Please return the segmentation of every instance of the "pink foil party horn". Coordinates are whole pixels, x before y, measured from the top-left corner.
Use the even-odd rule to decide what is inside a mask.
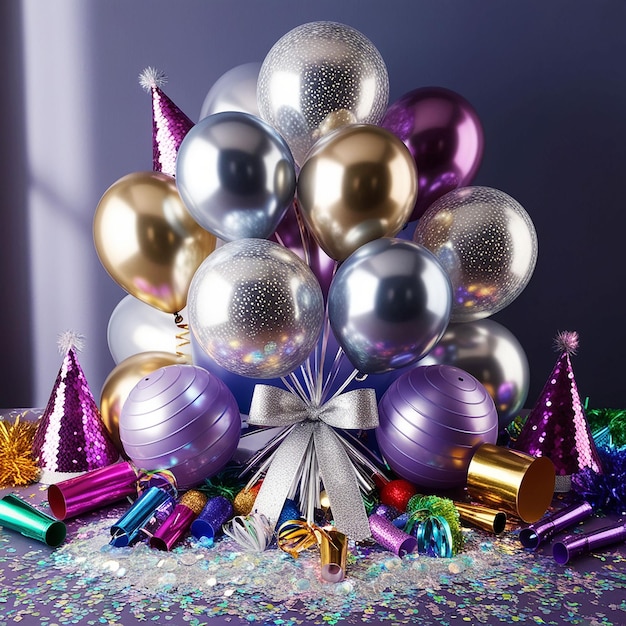
[[[586,534],[568,536],[553,545],[553,556],[556,562],[562,565],[566,564],[570,559],[603,547],[620,542],[626,541],[626,524],[621,520],[618,524],[602,528],[596,531]]]
[[[592,506],[587,502],[576,503],[561,510],[546,516],[538,522],[530,525],[520,530],[519,537],[520,541],[525,548],[535,549],[542,543],[558,532],[572,526],[589,517],[593,514]]]
[[[183,494],[176,505],[172,513],[155,532],[150,540],[150,546],[157,549],[167,551],[171,550],[175,543],[181,539],[189,530],[193,522],[204,508],[207,502],[207,496],[200,492],[195,490],[190,490]]]
[[[54,516],[60,520],[75,517],[83,513],[97,509],[113,503],[124,498],[137,495],[137,471],[130,462],[122,462],[94,470],[81,475],[49,486],[47,495],[50,508]]]
[[[382,547],[400,557],[413,552],[417,549],[417,542],[416,538],[393,525],[391,521],[380,515],[373,514],[369,516],[369,523],[372,536],[377,543]]]

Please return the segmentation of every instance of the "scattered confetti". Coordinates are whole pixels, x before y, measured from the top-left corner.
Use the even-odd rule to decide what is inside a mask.
[[[584,624],[609,626],[626,623],[626,600],[622,600],[626,583],[626,557],[617,549],[590,557],[584,568],[559,567],[549,555],[522,550],[515,532],[508,531],[498,538],[488,537],[479,530],[465,530],[465,549],[453,558],[431,558],[413,553],[401,559],[374,545],[350,545],[351,556],[345,581],[334,584],[321,580],[318,554],[305,552],[295,560],[273,546],[264,552],[245,552],[232,538],[225,536],[209,547],[189,537],[166,556],[144,544],[122,548],[108,546],[109,530],[121,509],[78,522],[72,539],[55,551],[36,546],[18,558],[9,533],[0,530],[0,624],[17,622],[40,611],[54,624],[122,624],[132,620],[163,624],[174,621],[202,626],[219,616],[233,622],[291,626],[305,623],[324,624],[402,624],[447,625],[451,623],[486,624]]]

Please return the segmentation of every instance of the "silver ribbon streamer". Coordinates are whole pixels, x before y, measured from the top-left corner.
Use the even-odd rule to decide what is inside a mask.
[[[295,426],[278,448],[255,501],[254,510],[263,514],[275,525],[312,440],[317,457],[323,484],[329,498],[336,528],[354,540],[362,540],[371,536],[368,519],[358,485],[354,468],[340,437],[334,432],[333,427],[348,429],[375,429],[379,423],[376,397],[374,389],[357,389],[339,395],[320,406],[309,405],[296,395],[276,387],[258,384],[255,388],[251,404],[248,423],[261,426]]]

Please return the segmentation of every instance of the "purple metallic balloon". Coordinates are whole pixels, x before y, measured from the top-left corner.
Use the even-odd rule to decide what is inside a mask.
[[[380,425],[376,430],[376,437],[380,451],[393,471],[399,476],[417,485],[431,489],[447,489],[465,485],[468,467],[475,449],[484,443],[496,443],[498,429],[498,414],[493,400],[483,385],[466,371],[447,365],[417,366],[400,376],[386,391],[379,404]]]
[[[221,470],[232,457],[238,445],[241,429],[241,420],[236,400],[223,382],[202,368],[192,365],[171,365],[159,369],[140,380],[133,389],[125,402],[119,418],[120,439],[127,455],[139,468],[149,470],[170,469],[176,477],[178,488],[185,489],[197,484]]]
[[[422,87],[407,93],[389,107],[380,125],[399,137],[409,149],[417,166],[418,178],[418,196],[410,221],[417,220],[434,201],[450,191],[469,184],[473,179],[481,163],[484,146],[484,139],[482,125],[474,108],[459,94],[441,87]]]
[[[336,262],[321,249],[304,224],[296,203],[290,206],[271,239],[276,241],[296,254],[307,263],[319,282],[326,299],[335,270]]]

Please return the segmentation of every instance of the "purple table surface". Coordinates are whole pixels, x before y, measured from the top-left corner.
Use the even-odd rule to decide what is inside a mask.
[[[212,547],[189,537],[171,552],[159,552],[142,543],[129,548],[110,548],[110,527],[129,506],[122,502],[67,522],[67,540],[55,549],[4,528],[0,528],[0,626],[41,624],[126,625],[135,623],[209,625],[271,624],[289,626],[300,624],[543,624],[626,625],[626,545],[614,545],[561,566],[552,559],[550,542],[533,553],[522,547],[517,536],[518,527],[511,525],[498,537],[468,527],[464,550],[451,559],[438,559],[415,554],[400,558],[375,546],[351,546],[346,580],[332,584],[321,581],[318,550],[309,550],[296,559],[273,547],[261,553],[245,553],[229,538],[218,539]],[[13,492],[43,511],[48,511],[46,486],[36,483],[28,487],[0,489],[0,496]],[[586,532],[615,521],[594,517],[575,528],[573,532]]]

